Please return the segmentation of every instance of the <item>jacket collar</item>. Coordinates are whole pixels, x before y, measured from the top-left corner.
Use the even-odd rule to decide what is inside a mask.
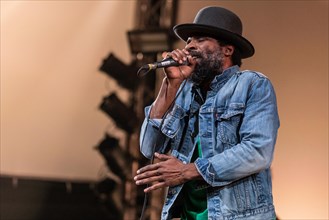
[[[232,76],[234,74],[239,71],[239,66],[235,65],[224,70],[222,74],[216,76],[212,82],[211,82],[210,86],[211,90],[214,90],[219,87],[226,83]]]

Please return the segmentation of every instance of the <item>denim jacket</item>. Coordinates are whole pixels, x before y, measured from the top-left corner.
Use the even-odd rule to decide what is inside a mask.
[[[193,86],[189,81],[185,86],[181,86],[182,91],[178,96],[173,106],[163,121],[149,119],[151,105],[145,109],[146,117],[142,126],[140,140],[140,149],[144,156],[150,158],[154,151],[165,153],[168,148],[172,154],[184,163],[190,162],[195,146],[192,141],[195,130],[195,122],[198,118],[197,128],[203,155],[194,162],[197,169],[204,180],[200,187],[207,187],[208,219],[221,220],[240,219],[249,220],[262,219],[260,220],[275,219],[275,214],[273,202],[270,167],[273,157],[274,146],[276,141],[279,122],[275,93],[271,83],[267,77],[260,73],[252,71],[240,71],[237,65],[225,70],[222,74],[215,77],[211,84],[204,103],[198,106],[192,94]],[[182,185],[169,187],[162,213],[161,219],[170,219],[174,217],[175,208]]]

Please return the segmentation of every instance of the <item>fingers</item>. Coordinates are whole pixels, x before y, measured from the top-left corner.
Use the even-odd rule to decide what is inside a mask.
[[[159,175],[157,171],[153,171],[151,172],[147,172],[147,173],[135,176],[134,180],[136,181],[136,185],[143,185],[148,184],[159,181],[163,182],[163,177],[160,175]]]
[[[175,60],[181,64],[186,62],[187,61],[187,57],[189,54],[189,52],[187,50],[183,49],[184,50],[176,49],[170,53],[171,57]]]
[[[170,156],[163,154],[155,153],[154,156],[162,161],[168,160],[169,159],[173,157],[171,156]]]
[[[137,169],[137,174],[139,174],[149,171],[158,169],[161,165],[161,163],[156,163],[154,164],[148,165],[139,169],[138,171]],[[154,153],[155,157],[162,161],[168,160],[169,159],[173,157],[171,156],[169,156],[164,154]]]
[[[157,189],[166,187],[164,182],[159,182],[157,183],[152,185],[144,189],[144,192],[147,193],[149,192]]]
[[[152,186],[149,186],[143,191],[148,192],[160,188],[166,187],[171,185],[169,184],[180,184],[179,181],[177,183],[177,176],[181,169],[178,167],[183,163],[173,156],[169,156],[164,154],[156,153],[155,152],[154,156],[161,161],[160,162],[143,167],[138,170],[137,174],[134,178],[136,185],[152,184]]]
[[[139,174],[135,176],[134,179],[134,180],[138,180],[153,177],[151,176],[155,176],[159,175],[159,172],[157,168],[156,170],[146,171],[145,171],[141,173],[137,173]]]
[[[159,169],[156,170],[150,171],[149,171],[136,176],[134,178],[136,185],[147,185],[147,186],[144,190],[145,193],[161,188],[167,187],[168,186],[166,182],[166,181],[162,175],[163,170]]]
[[[163,180],[163,176],[160,174],[162,173],[160,169],[153,170],[149,171],[144,171],[146,170],[153,169],[157,166],[154,166],[150,165],[140,169],[143,170],[138,172],[141,173],[134,177],[134,178],[136,185],[140,185],[153,184],[144,189],[145,194],[146,193],[156,189],[165,187],[165,184]]]
[[[135,180],[139,179],[146,178],[157,175],[161,175],[159,173],[159,171],[161,167],[161,162],[153,164],[149,165],[148,165],[137,170],[137,176],[135,176]],[[168,156],[164,154],[155,153],[155,157],[162,161],[165,161],[171,158],[172,158],[172,156]]]
[[[156,163],[156,164],[147,165],[147,166],[141,168],[137,171],[137,175],[134,177],[134,181],[135,179],[137,185],[139,185],[151,183],[155,181],[160,181],[161,179],[160,167],[160,163]]]
[[[182,50],[180,49],[176,49],[171,52],[163,52],[162,55],[163,58],[172,58],[178,62],[182,64],[183,63],[187,61],[188,60],[187,55],[188,57],[189,53],[187,50],[183,49]]]
[[[143,167],[138,170],[137,169],[137,174],[141,174],[145,172],[155,170],[159,168],[159,164],[157,163],[155,164],[148,165],[144,167]]]

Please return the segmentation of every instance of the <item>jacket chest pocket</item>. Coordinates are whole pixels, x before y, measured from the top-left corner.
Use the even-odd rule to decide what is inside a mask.
[[[215,120],[217,131],[217,138],[219,138],[222,143],[224,143],[234,145],[240,142],[239,129],[241,124],[244,111],[244,104],[242,103],[232,103],[226,108],[222,108],[218,109],[215,113]]]

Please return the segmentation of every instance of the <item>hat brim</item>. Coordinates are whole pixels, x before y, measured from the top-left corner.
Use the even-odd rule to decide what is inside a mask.
[[[198,36],[205,36],[212,37],[219,40],[223,40],[227,42],[231,43],[238,48],[241,54],[241,58],[247,58],[253,56],[253,55],[255,51],[253,45],[246,39],[240,35],[234,33],[223,29],[207,25],[197,24],[191,23],[189,24],[182,24],[174,26],[173,30],[178,37],[184,41],[188,41],[187,40],[189,37]]]

